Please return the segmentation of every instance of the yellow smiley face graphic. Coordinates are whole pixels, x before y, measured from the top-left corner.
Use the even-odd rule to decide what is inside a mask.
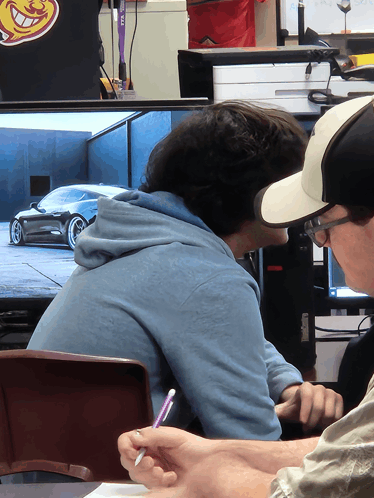
[[[2,35],[2,40],[0,40],[0,44],[7,45],[16,45],[33,40],[42,36],[51,29],[57,19],[59,12],[59,6],[56,0],[0,0],[0,32]]]

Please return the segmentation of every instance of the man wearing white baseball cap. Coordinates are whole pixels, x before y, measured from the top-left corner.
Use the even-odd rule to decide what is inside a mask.
[[[256,198],[256,208],[258,217],[266,226],[288,227],[321,215],[335,205],[345,205],[374,207],[374,190],[373,186],[374,176],[374,123],[373,96],[354,99],[333,107],[318,120],[311,135],[306,152],[303,170],[283,180],[270,185],[259,192]]]
[[[307,147],[303,170],[260,191],[255,198],[256,217],[269,227],[287,227],[304,222],[306,232],[319,247],[330,247],[345,274],[347,286],[374,296],[374,121],[373,96],[354,99],[331,108],[316,124]]]
[[[155,431],[147,427],[139,434],[126,433],[120,437],[119,444],[122,464],[130,470],[130,475],[150,487],[159,487],[157,491],[146,496],[161,498],[199,498],[210,496],[217,498],[316,498],[374,498],[374,375],[369,382],[366,394],[361,403],[342,418],[325,429],[320,438],[310,438],[294,441],[273,441],[207,440],[166,426]],[[346,276],[348,285],[374,296],[374,117],[372,96],[348,101],[329,110],[317,123],[308,144],[303,171],[273,184],[259,193],[256,198],[257,217],[269,227],[286,227],[304,222],[307,233],[317,245],[331,247]],[[139,447],[148,447],[142,469],[135,470],[133,464]]]
[[[330,247],[345,274],[347,286],[374,296],[374,114],[372,97],[361,97],[344,103],[330,109],[316,124],[307,148],[303,170],[259,192],[255,201],[258,218],[266,225],[273,227],[286,227],[304,222],[306,232],[319,247]],[[271,498],[288,497],[302,498],[315,496],[368,498],[374,496],[374,375],[369,382],[366,394],[361,403],[344,417],[324,431],[315,450],[304,458],[302,468],[285,468],[279,471],[271,486]]]

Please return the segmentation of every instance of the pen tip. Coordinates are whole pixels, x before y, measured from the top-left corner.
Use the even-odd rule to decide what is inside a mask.
[[[176,392],[176,390],[175,389],[171,389],[168,394],[168,396],[174,396]]]
[[[147,449],[144,448],[140,449],[139,453],[135,461],[134,467],[135,465],[135,467],[139,464],[143,457],[146,451],[146,450]]]

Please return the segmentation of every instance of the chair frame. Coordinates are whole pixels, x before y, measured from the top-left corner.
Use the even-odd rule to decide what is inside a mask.
[[[148,375],[145,365],[135,360],[45,351],[22,350],[0,351],[0,476],[12,473],[35,471],[47,471],[78,478],[87,481],[129,480],[128,474],[120,463],[117,440],[121,433],[152,424],[153,415]]]

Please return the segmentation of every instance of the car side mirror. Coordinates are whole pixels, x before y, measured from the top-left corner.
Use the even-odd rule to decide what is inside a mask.
[[[33,208],[38,210],[37,205],[38,207],[38,203],[37,202],[33,202],[31,203],[30,204],[30,208]]]

